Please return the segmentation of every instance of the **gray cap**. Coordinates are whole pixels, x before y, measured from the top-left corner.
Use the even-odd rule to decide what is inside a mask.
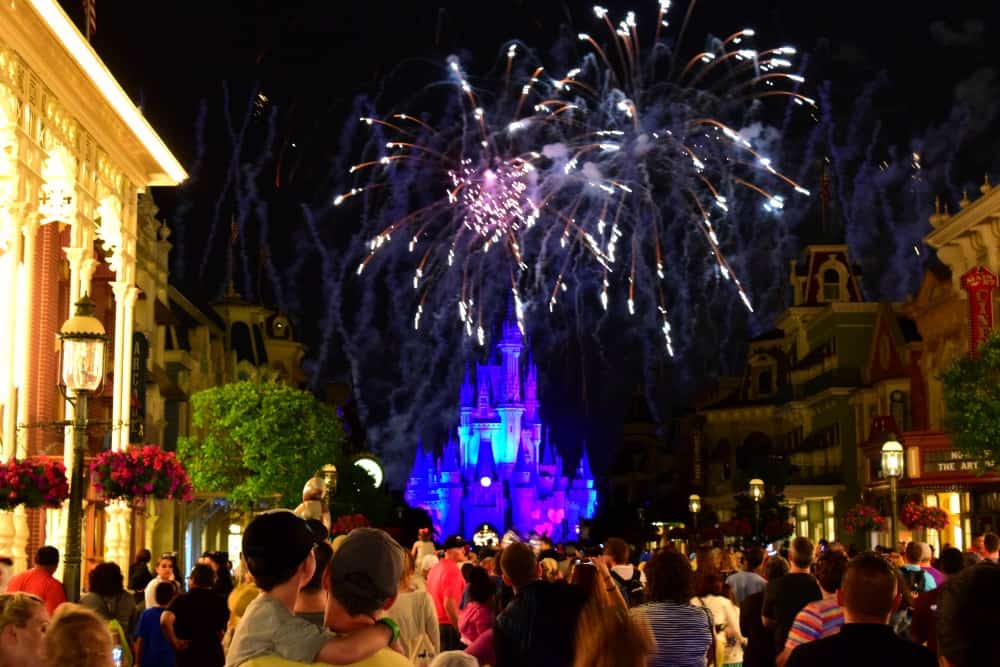
[[[342,542],[329,563],[331,594],[352,615],[372,612],[380,608],[391,598],[396,597],[403,569],[403,552],[397,542],[385,532],[377,529],[364,527],[354,529]]]

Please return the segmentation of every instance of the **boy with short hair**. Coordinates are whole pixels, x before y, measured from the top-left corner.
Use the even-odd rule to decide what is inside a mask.
[[[312,578],[316,564],[312,549],[316,541],[305,521],[288,511],[276,511],[263,514],[254,519],[243,533],[243,555],[248,568],[262,592],[248,607],[236,630],[227,658],[226,667],[237,667],[257,657],[270,656],[301,662],[321,662],[336,665],[350,664],[371,656],[395,641],[397,635],[392,623],[380,619],[348,636],[338,637],[293,614],[298,591]]]
[[[155,606],[144,610],[139,618],[135,634],[134,650],[135,664],[141,667],[174,667],[176,660],[174,649],[161,628],[161,618],[163,613],[176,594],[176,588],[172,582],[159,582],[154,591]]]

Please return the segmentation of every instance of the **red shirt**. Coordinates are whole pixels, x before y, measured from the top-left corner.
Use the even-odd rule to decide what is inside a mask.
[[[444,625],[451,625],[451,621],[445,609],[445,598],[453,598],[457,609],[465,587],[465,582],[458,565],[454,562],[446,558],[438,563],[429,573],[427,583],[427,590],[434,602],[439,624]]]
[[[58,606],[66,601],[65,591],[61,583],[46,570],[40,567],[36,567],[13,577],[8,584],[7,593],[23,592],[35,595],[42,599],[49,613],[52,614]]]

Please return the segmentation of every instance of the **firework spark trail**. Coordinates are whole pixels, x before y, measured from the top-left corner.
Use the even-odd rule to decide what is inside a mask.
[[[744,195],[735,191],[742,186],[769,211],[784,209],[786,198],[779,190],[808,195],[807,189],[783,175],[738,132],[751,113],[746,102],[766,98],[786,99],[806,108],[816,103],[796,91],[803,77],[775,70],[789,67],[790,46],[758,52],[743,45],[755,33],[747,28],[710,43],[710,50],[695,56],[675,79],[644,88],[644,77],[655,70],[641,55],[638,22],[631,11],[616,26],[606,8],[594,7],[595,18],[606,27],[614,48],[602,47],[594,37],[582,32],[578,39],[592,51],[566,74],[552,73],[533,61],[516,64],[519,44],[507,45],[499,94],[474,87],[455,56],[448,60],[449,77],[456,93],[449,110],[458,109],[460,122],[433,128],[409,112],[360,117],[361,123],[379,132],[351,173],[368,176],[333,199],[338,206],[360,197],[371,211],[368,253],[356,268],[359,276],[389,247],[404,244],[414,258],[410,265],[415,296],[414,329],[426,313],[455,309],[467,335],[485,344],[484,325],[509,291],[523,332],[526,311],[554,311],[570,285],[588,287],[606,311],[615,293],[633,316],[644,306],[642,318],[657,318],[667,352],[674,354],[664,286],[676,278],[676,267],[666,266],[662,239],[669,227],[680,225],[702,236],[721,275],[730,282],[748,310],[753,311],[750,298],[723,251],[725,215]],[[504,102],[520,71],[526,72],[513,108]],[[651,51],[677,58],[660,42]],[[392,258],[388,263],[395,270],[406,264]],[[416,184],[424,196],[407,191]],[[446,197],[426,196],[436,190]]]
[[[181,187],[186,196],[180,198],[174,210],[170,223],[175,251],[171,256],[172,264],[172,270],[182,281],[186,275],[187,271],[187,245],[186,222],[188,214],[194,206],[194,198],[189,194],[193,184],[198,182],[201,176],[202,167],[207,151],[205,139],[205,133],[208,114],[208,106],[206,101],[202,100],[199,104],[194,126],[194,136],[195,154],[194,161],[188,167],[189,178]]]

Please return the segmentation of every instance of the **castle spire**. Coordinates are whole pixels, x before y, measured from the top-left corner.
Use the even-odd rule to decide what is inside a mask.
[[[582,454],[578,465],[575,472],[575,478],[583,480],[593,479],[593,474],[589,459],[588,450],[586,440],[583,441]]]
[[[461,408],[472,408],[474,405],[474,394],[475,390],[472,383],[469,364],[466,362],[464,378],[461,386],[460,401]]]
[[[442,456],[440,467],[440,472],[457,473],[460,471],[460,464],[458,446],[453,435],[449,439]]]
[[[534,472],[529,458],[529,453],[528,448],[531,444],[524,438],[522,438],[519,444],[515,464],[514,473],[529,473]]]
[[[476,483],[480,483],[484,478],[488,478],[492,481],[495,476],[495,466],[491,443],[487,440],[483,440],[480,445],[478,459],[474,478]]]

